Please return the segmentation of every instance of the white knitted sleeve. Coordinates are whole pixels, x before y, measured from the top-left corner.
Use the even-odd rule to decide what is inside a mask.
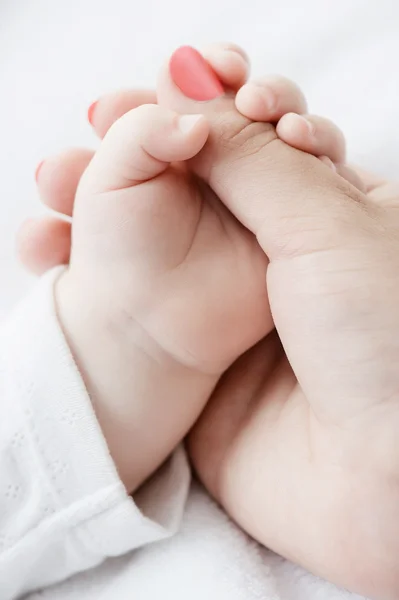
[[[0,336],[0,600],[15,599],[30,591],[42,588],[98,565],[107,557],[120,555],[145,544],[171,536],[179,527],[188,491],[190,475],[185,453],[180,447],[137,496],[136,503],[128,496],[118,476],[80,376],[57,321],[53,298],[53,288],[58,272],[54,271],[40,281],[33,293],[25,300],[1,327]]]

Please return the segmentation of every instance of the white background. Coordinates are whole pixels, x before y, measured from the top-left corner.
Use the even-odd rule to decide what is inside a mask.
[[[33,282],[17,265],[14,255],[14,235],[20,220],[40,211],[33,175],[37,163],[46,156],[70,145],[92,145],[96,141],[86,121],[87,106],[102,93],[119,87],[153,85],[159,65],[176,46],[187,43],[198,46],[215,41],[234,41],[244,46],[253,58],[253,75],[278,72],[294,78],[302,85],[309,99],[311,110],[332,118],[343,128],[348,138],[350,158],[364,166],[392,177],[398,177],[399,134],[399,1],[388,0],[185,0],[0,0],[0,276],[0,316],[24,293]]]

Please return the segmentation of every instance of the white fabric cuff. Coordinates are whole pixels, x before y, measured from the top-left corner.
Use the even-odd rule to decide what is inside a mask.
[[[28,491],[31,517],[20,530],[18,536],[23,543],[38,541],[51,529],[52,537],[58,531],[72,536],[78,551],[96,555],[98,559],[118,555],[148,543],[171,536],[179,528],[190,484],[190,473],[184,450],[180,447],[167,462],[137,494],[138,506],[128,495],[119,478],[81,377],[57,320],[53,290],[55,281],[61,272],[57,269],[45,276],[32,293],[17,309],[3,328],[2,335],[8,339],[7,348],[2,344],[2,367],[7,375],[7,395],[13,396],[12,402],[22,414],[26,436],[25,444],[29,444],[30,467],[35,469],[38,488],[32,482]],[[18,545],[18,540],[14,538],[13,549]]]

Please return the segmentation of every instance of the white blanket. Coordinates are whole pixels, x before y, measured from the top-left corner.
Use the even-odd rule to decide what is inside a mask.
[[[302,85],[309,99],[311,111],[323,114],[335,120],[347,134],[350,160],[391,177],[398,176],[397,161],[399,142],[399,74],[395,57],[399,56],[399,4],[393,0],[66,0],[0,0],[0,157],[2,217],[0,221],[0,267],[3,283],[0,298],[0,317],[32,283],[17,267],[14,257],[14,233],[22,218],[39,211],[33,176],[36,164],[44,157],[68,145],[93,145],[95,140],[86,121],[86,108],[102,92],[125,86],[150,86],[154,83],[158,67],[172,49],[184,43],[200,46],[211,41],[234,41],[243,45],[252,56],[254,76],[277,72],[293,78]]]
[[[32,281],[17,268],[14,256],[14,234],[21,220],[40,211],[33,176],[36,164],[44,157],[69,145],[92,145],[96,143],[86,120],[86,108],[102,92],[121,87],[153,85],[159,63],[178,45],[188,43],[200,47],[208,42],[221,40],[234,41],[244,46],[252,57],[254,76],[277,72],[295,79],[303,88],[309,100],[311,111],[330,117],[340,125],[347,136],[350,160],[391,178],[398,178],[397,157],[399,153],[399,71],[395,57],[399,57],[399,4],[393,0],[199,0],[64,0],[0,0],[0,171],[1,175],[0,266],[1,273],[0,316],[27,290]],[[283,560],[271,556],[269,562],[282,598],[288,600],[340,599],[348,596],[320,582]]]

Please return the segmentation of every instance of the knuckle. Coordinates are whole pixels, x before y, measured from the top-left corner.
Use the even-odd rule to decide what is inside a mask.
[[[255,156],[259,153],[272,142],[278,138],[274,127],[268,123],[253,122],[243,117],[237,120],[237,114],[233,112],[232,113],[222,114],[217,118],[216,129],[218,133],[218,142],[223,149],[223,152],[228,154],[233,159],[241,160],[251,156]]]
[[[333,191],[333,196],[326,197],[324,202],[325,191],[321,189],[309,189],[306,196],[298,197],[298,206],[296,210],[293,206],[285,215],[281,213],[277,226],[272,228],[266,219],[257,235],[260,245],[272,247],[274,258],[290,259],[323,253],[328,251],[346,248],[363,248],[378,245],[387,238],[387,229],[380,214],[366,200],[362,193],[343,180]]]
[[[144,104],[130,110],[114,122],[109,129],[105,137],[110,138],[115,142],[118,140],[130,140],[130,132],[134,131],[137,140],[144,136],[147,137],[150,131],[158,128],[167,121],[172,118],[173,113],[156,105],[148,104]]]
[[[162,112],[159,106],[152,104],[144,104],[140,106],[133,109],[133,110],[126,114],[126,116],[130,115],[130,118],[135,120],[142,121],[150,121],[154,118],[159,116]]]

